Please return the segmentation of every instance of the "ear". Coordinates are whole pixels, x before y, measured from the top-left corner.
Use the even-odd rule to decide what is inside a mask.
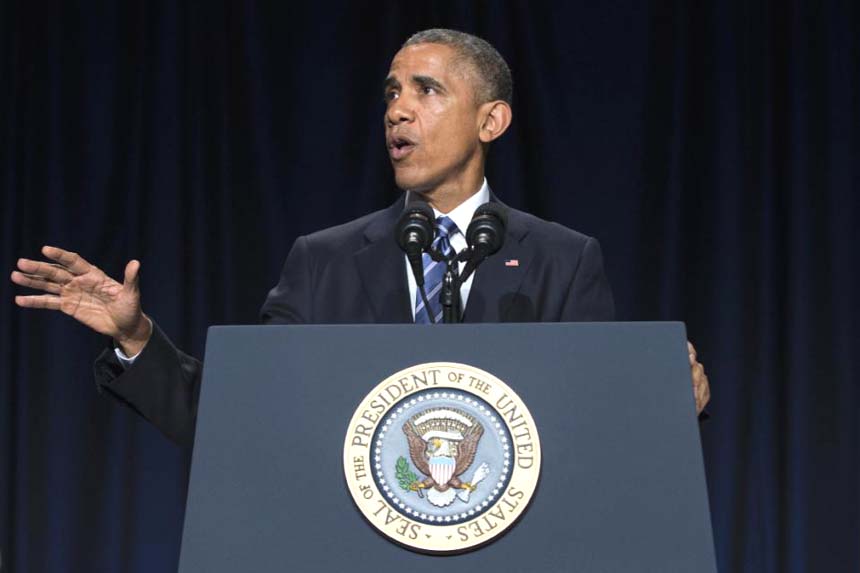
[[[512,111],[510,105],[503,101],[498,100],[482,104],[479,109],[479,117],[481,121],[479,128],[479,138],[484,143],[488,143],[498,138],[507,130],[511,123],[512,119]]]

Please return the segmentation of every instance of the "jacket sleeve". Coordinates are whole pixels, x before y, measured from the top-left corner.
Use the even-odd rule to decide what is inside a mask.
[[[153,333],[145,348],[130,366],[124,367],[111,348],[106,349],[97,359],[93,367],[98,391],[109,395],[129,407],[154,425],[167,437],[182,447],[191,448],[193,444],[203,367],[202,362],[178,349],[153,321]],[[283,324],[307,322],[311,315],[310,265],[306,239],[300,237],[291,250],[283,269],[279,283],[269,294],[261,312],[261,322]]]
[[[107,394],[129,407],[154,425],[167,437],[181,446],[191,448],[193,441],[202,372],[202,362],[178,350],[154,321],[152,336],[143,350],[133,363],[126,368],[120,362],[111,348],[105,349],[93,365],[97,387],[100,392]]]
[[[591,321],[613,321],[615,317],[614,301],[610,285],[604,270],[602,255],[598,241],[590,237],[583,248],[578,265],[569,289],[562,313],[562,321],[568,322]]]

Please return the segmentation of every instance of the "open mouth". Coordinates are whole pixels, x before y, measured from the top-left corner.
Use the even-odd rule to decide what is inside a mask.
[[[402,136],[394,136],[389,138],[388,143],[389,154],[392,159],[396,161],[402,159],[411,153],[417,145],[414,142],[407,138]]]

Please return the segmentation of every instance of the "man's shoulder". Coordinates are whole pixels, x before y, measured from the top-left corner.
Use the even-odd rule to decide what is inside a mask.
[[[394,205],[387,208],[378,210],[347,222],[313,232],[303,237],[307,244],[318,254],[322,254],[326,252],[337,253],[350,252],[365,244],[367,240],[392,229],[398,212]]]
[[[306,235],[307,238],[316,242],[322,242],[337,241],[346,238],[352,238],[358,235],[362,235],[368,226],[384,214],[388,209],[381,209],[344,223],[318,230]]]
[[[509,229],[513,232],[519,230],[528,236],[529,240],[535,240],[546,246],[562,248],[574,248],[581,249],[590,241],[596,241],[593,237],[570,228],[558,222],[546,220],[527,212],[508,207],[508,219]]]

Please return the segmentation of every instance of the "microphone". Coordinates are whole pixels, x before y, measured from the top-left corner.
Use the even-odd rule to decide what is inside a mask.
[[[410,265],[418,287],[424,287],[424,277],[422,252],[430,247],[434,234],[434,213],[426,202],[418,200],[408,203],[395,227],[395,239],[400,248],[405,252]]]
[[[501,204],[489,202],[478,207],[468,227],[466,234],[466,240],[470,250],[470,255],[461,278],[464,282],[474,272],[478,265],[488,257],[499,251],[504,243],[507,220],[507,211]]]

